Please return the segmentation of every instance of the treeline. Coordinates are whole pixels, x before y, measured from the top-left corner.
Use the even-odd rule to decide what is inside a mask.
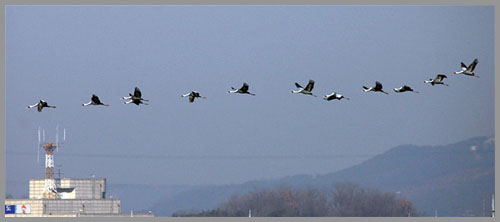
[[[412,203],[408,200],[397,197],[395,193],[387,192],[382,192],[376,189],[362,188],[355,184],[349,183],[339,183],[328,189],[317,189],[313,188],[299,189],[294,189],[284,186],[277,188],[271,188],[255,191],[242,195],[234,195],[224,202],[216,209],[197,212],[186,212],[180,211],[172,214],[173,217],[248,217],[250,209],[252,217],[398,217],[419,216]]]

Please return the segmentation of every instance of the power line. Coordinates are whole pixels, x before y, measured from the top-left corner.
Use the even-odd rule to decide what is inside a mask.
[[[65,156],[83,158],[102,158],[125,159],[276,159],[284,159],[282,160],[291,159],[327,159],[350,158],[367,158],[377,156],[374,154],[347,154],[333,155],[329,154],[325,155],[319,155],[321,154],[314,155],[308,154],[310,155],[155,155],[139,154],[135,155],[125,154],[98,154],[76,153],[62,153],[57,156]],[[26,152],[6,151],[6,155],[27,156],[33,156],[34,154]]]

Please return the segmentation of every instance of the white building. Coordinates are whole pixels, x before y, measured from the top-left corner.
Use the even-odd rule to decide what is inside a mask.
[[[29,181],[29,199],[5,199],[5,217],[97,217],[124,217],[128,217],[132,216],[137,217],[155,217],[152,213],[141,214],[133,213],[122,214],[120,211],[121,199],[106,198],[106,178],[100,178],[76,179],[68,178],[63,178],[59,179],[55,179],[57,194],[53,197],[48,198],[43,196],[45,184],[45,179],[35,179]]]

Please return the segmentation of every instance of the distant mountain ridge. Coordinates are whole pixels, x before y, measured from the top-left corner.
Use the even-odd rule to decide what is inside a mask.
[[[290,176],[274,180],[258,180],[236,185],[179,187],[175,188],[167,186],[157,190],[156,201],[150,209],[158,216],[170,216],[173,212],[181,210],[201,210],[212,209],[235,193],[243,194],[256,189],[285,184],[292,187],[316,187],[320,188],[330,186],[336,182],[352,182],[364,187],[376,188],[388,192],[395,192],[413,202],[417,210],[431,216],[437,212],[439,216],[489,216],[491,212],[491,196],[494,192],[494,137],[476,137],[456,143],[440,146],[426,146],[404,145],[393,148],[362,163],[336,172],[318,176],[304,175]],[[483,203],[485,207],[483,212]]]
[[[491,196],[494,192],[494,137],[476,137],[456,143],[443,146],[421,146],[405,145],[396,147],[363,163],[335,173],[331,173],[317,178],[318,185],[325,185],[337,181],[349,181],[368,187],[374,187],[384,191],[392,191],[397,192],[414,202],[418,210],[433,216],[436,211],[441,216],[483,216],[483,200],[486,209],[484,213],[487,217],[491,212]]]

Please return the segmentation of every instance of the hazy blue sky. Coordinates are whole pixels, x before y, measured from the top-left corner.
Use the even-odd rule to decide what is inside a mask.
[[[254,179],[277,178],[293,174],[323,174],[351,166],[400,144],[433,145],[447,144],[476,136],[494,135],[494,8],[486,6],[447,7],[274,6],[6,6],[6,148],[7,192],[20,185],[26,194],[29,178],[44,178],[44,157],[36,164],[37,127],[45,128],[47,140],[54,139],[56,125],[67,130],[67,141],[55,156],[55,165],[61,165],[65,177],[87,177],[91,174],[107,178],[108,183],[149,184],[216,184],[239,183]],[[328,102],[308,95],[291,94],[295,81],[305,85],[310,78],[317,81],[313,92],[321,96],[336,91],[352,99]],[[149,106],[124,105],[119,98],[133,91],[134,86],[141,88],[144,98],[151,100]],[[475,57],[480,60],[475,72],[480,78],[452,74],[460,69],[460,62],[471,63]],[[447,74],[449,87],[424,84],[424,80],[435,77],[437,73]],[[360,92],[362,85],[371,86],[379,80],[390,94]],[[57,109],[46,109],[42,112],[24,108],[42,98]],[[247,81],[254,96],[227,93],[231,86],[238,87]],[[82,107],[94,92],[110,107]],[[179,95],[195,90],[208,98],[191,104]],[[390,89],[408,84],[421,93],[396,94]]]

